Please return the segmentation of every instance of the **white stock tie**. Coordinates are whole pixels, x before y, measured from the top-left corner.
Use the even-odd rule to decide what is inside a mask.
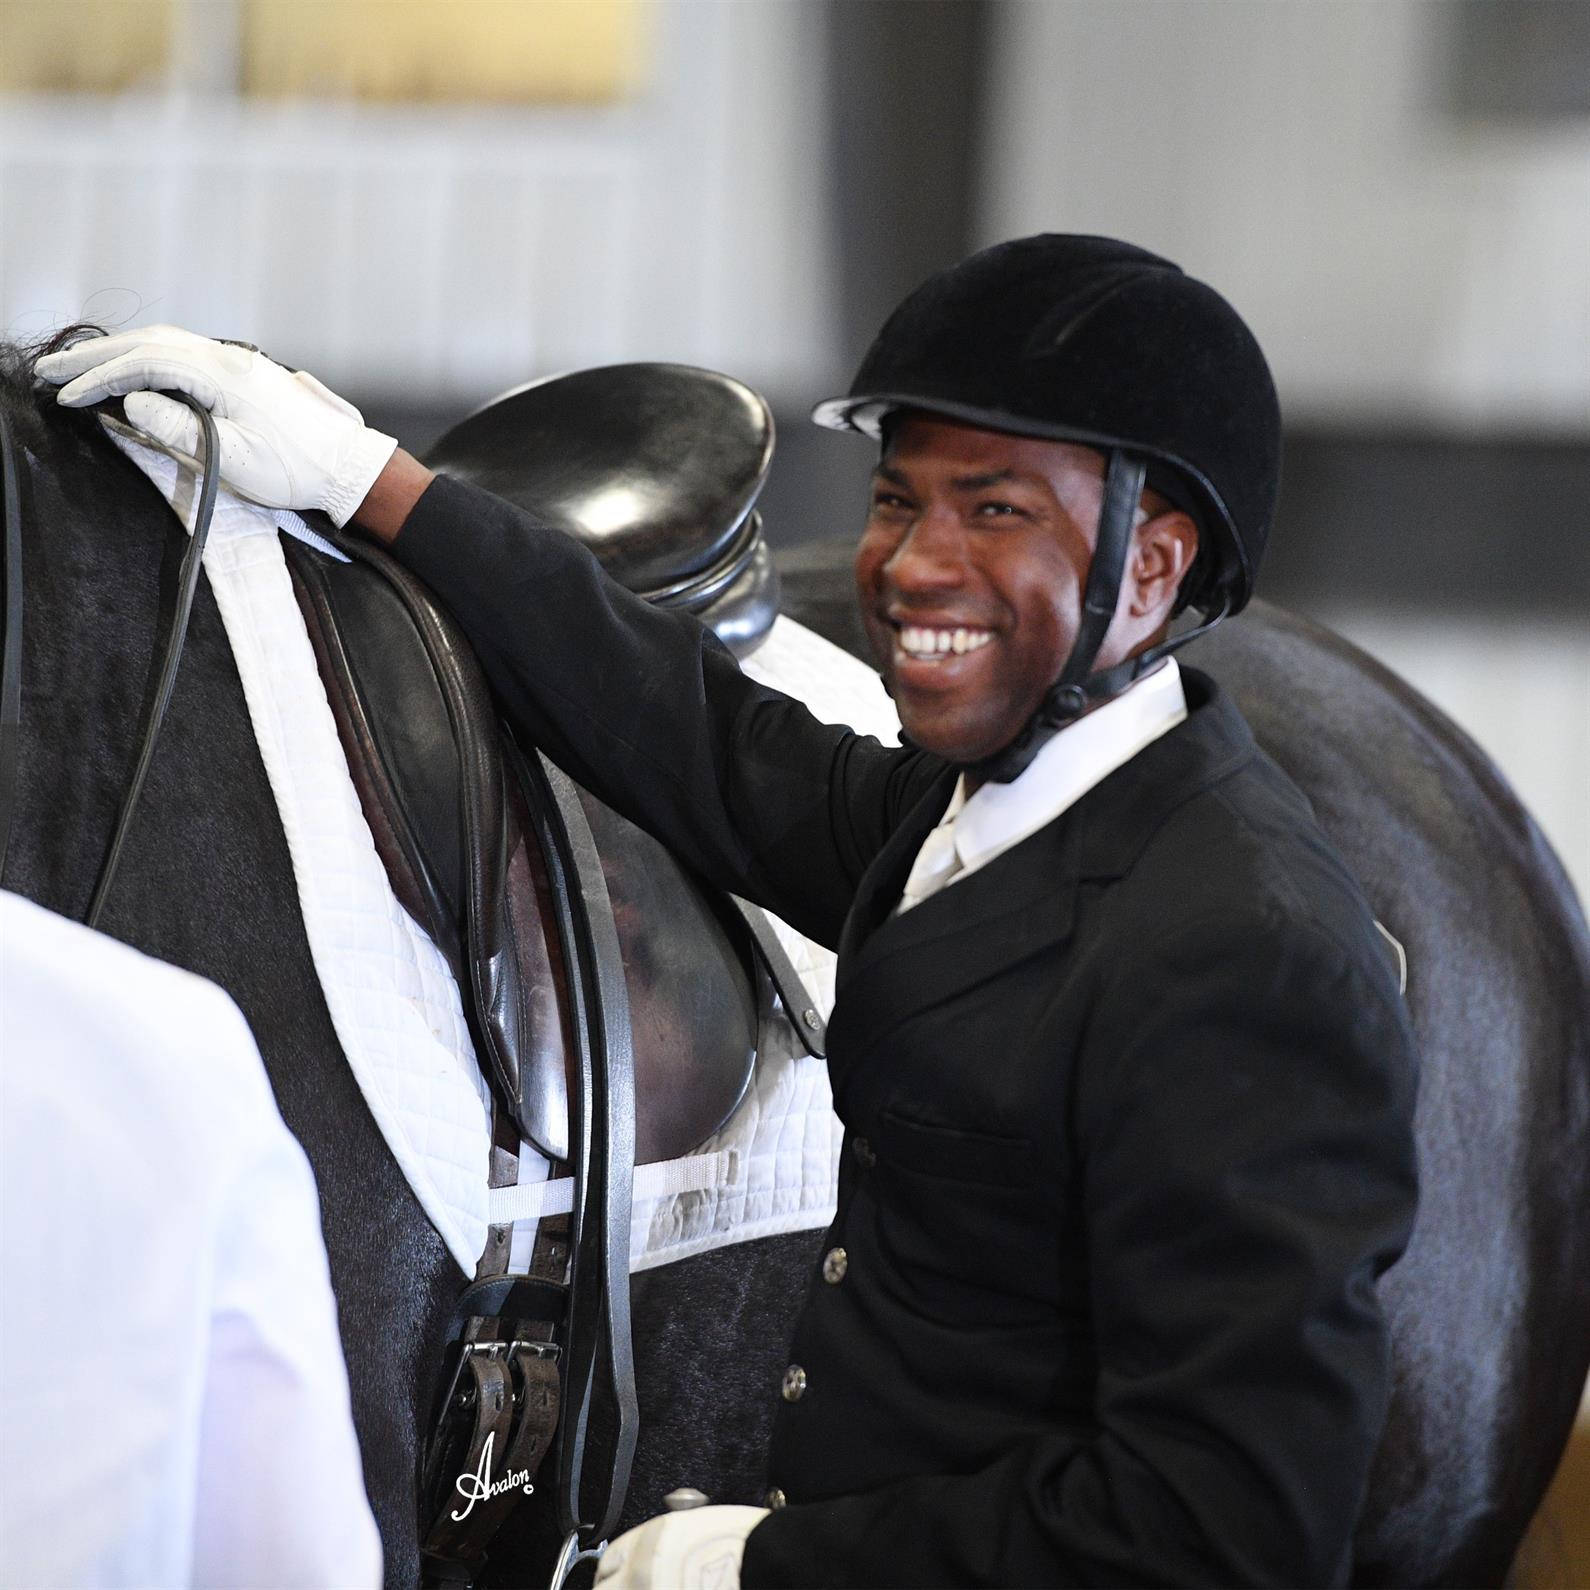
[[[942,888],[957,874],[961,866],[954,839],[955,817],[951,816],[941,821],[927,836],[914,863],[903,890],[898,912],[902,914]]]

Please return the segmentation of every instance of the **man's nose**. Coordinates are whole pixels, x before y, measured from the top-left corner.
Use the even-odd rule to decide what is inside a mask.
[[[947,511],[928,508],[915,519],[886,563],[886,573],[896,589],[904,593],[936,591],[958,587],[965,579],[965,550],[964,537],[956,515]]]

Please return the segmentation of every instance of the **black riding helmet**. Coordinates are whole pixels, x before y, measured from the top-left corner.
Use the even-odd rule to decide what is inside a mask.
[[[848,396],[819,404],[812,417],[820,424],[881,438],[889,416],[905,409],[926,411],[995,431],[1090,445],[1108,457],[1105,492],[1077,641],[1055,686],[1018,740],[976,769],[986,777],[1008,781],[1022,771],[1045,740],[1095,702],[1117,694],[1166,653],[1246,605],[1272,518],[1279,477],[1280,417],[1273,381],[1260,348],[1243,321],[1222,297],[1172,263],[1129,244],[1092,235],[1044,234],[993,246],[926,281],[895,310],[865,356]],[[1192,516],[1200,531],[1200,553],[1183,584],[1181,603],[1205,614],[1205,624],[1101,674],[1091,668],[1115,607],[1137,505],[1145,483]]]

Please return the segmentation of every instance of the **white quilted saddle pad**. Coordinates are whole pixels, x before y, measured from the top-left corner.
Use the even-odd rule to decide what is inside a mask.
[[[338,1038],[381,1132],[424,1209],[466,1276],[473,1273],[491,1223],[515,1221],[514,1256],[526,1257],[535,1219],[568,1206],[568,1181],[547,1182],[548,1162],[525,1144],[518,1188],[488,1190],[489,1102],[455,985],[440,952],[395,899],[358,802],[279,545],[278,528],[307,536],[298,516],[261,508],[221,490],[203,562],[235,656],[258,745],[287,837],[311,953]],[[756,1237],[822,1227],[833,1217],[840,1141],[824,1064],[804,1054],[791,1024],[780,1011],[765,1038],[749,1095],[729,1123],[690,1157],[636,1170],[631,1267],[649,1267]],[[806,629],[781,617],[745,671],[804,700],[818,716],[894,741],[899,727],[891,704],[873,672]],[[113,438],[156,484],[191,531],[197,507],[197,481],[187,466],[110,425]],[[775,928],[825,1016],[833,998],[833,956],[774,919]]]

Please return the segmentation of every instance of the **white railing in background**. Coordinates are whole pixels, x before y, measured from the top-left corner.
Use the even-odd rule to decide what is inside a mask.
[[[820,7],[663,0],[651,7],[652,68],[640,99],[614,107],[470,108],[250,102],[237,98],[232,0],[186,0],[175,34],[182,41],[167,89],[124,96],[0,96],[0,333],[28,337],[83,317],[127,325],[161,318],[247,339],[359,391],[469,399],[552,370],[632,358],[665,358],[726,368],[770,392],[804,394],[833,382],[837,357],[829,292],[837,274],[825,206],[827,137]]]

